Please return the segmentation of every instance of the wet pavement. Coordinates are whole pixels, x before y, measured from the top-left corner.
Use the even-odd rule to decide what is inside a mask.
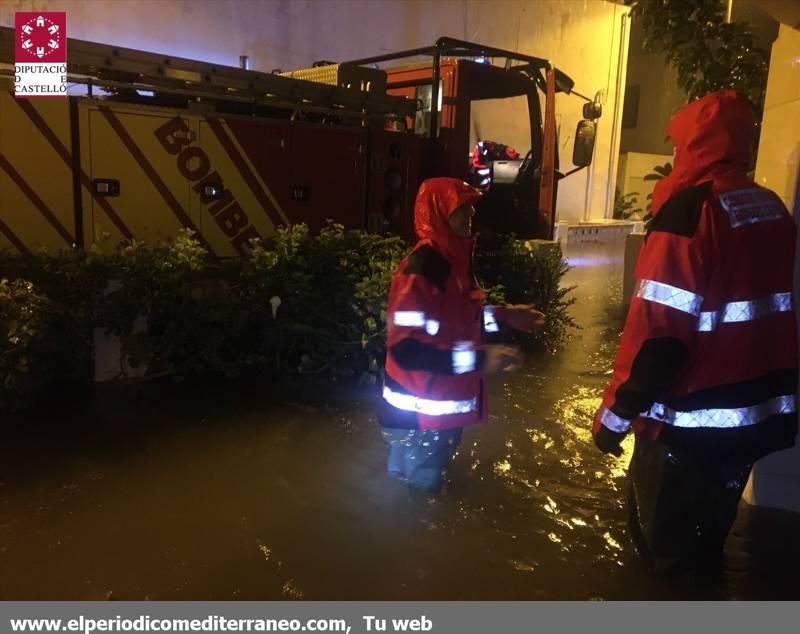
[[[385,454],[368,402],[343,401],[334,405],[276,404],[273,398],[257,394],[233,394],[229,386],[183,389],[180,398],[151,400],[122,397],[74,420],[4,432],[0,459],[0,599],[312,599],[317,600],[582,599],[800,598],[800,516],[743,506],[728,545],[724,575],[716,582],[654,577],[641,567],[626,535],[622,491],[631,442],[622,460],[602,455],[591,444],[589,423],[608,378],[620,327],[621,243],[612,246],[580,245],[567,252],[573,268],[566,282],[577,285],[573,314],[581,327],[557,355],[531,360],[524,370],[495,379],[491,389],[491,425],[467,429],[444,493],[437,498],[414,492],[383,473]]]

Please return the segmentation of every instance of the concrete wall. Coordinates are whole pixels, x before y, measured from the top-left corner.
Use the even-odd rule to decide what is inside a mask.
[[[800,31],[783,25],[773,46],[772,51],[764,114],[756,168],[756,182],[777,192],[790,210],[797,212],[800,207],[800,196],[798,192],[800,185]]]
[[[672,143],[665,139],[665,129],[673,114],[686,103],[686,94],[677,86],[677,75],[674,69],[667,63],[663,54],[645,52],[643,46],[645,35],[643,30],[634,19],[631,25],[630,50],[628,61],[627,88],[638,87],[639,94],[638,103],[635,109],[635,125],[623,128],[620,149],[621,154],[632,152],[656,154],[672,154]]]
[[[598,0],[247,0],[175,0],[161,2],[137,0],[19,0],[0,2],[0,24],[13,25],[14,11],[41,10],[67,10],[69,36],[236,66],[240,54],[248,55],[253,69],[265,71],[306,67],[317,59],[344,60],[430,44],[444,34],[550,58],[576,80],[576,89],[590,96],[602,90],[605,114],[599,125],[595,165],[560,184],[559,216],[570,221],[610,216],[619,144],[619,122],[626,69],[628,9],[620,4]],[[570,166],[571,149],[582,102],[575,97],[561,96],[558,108],[562,168]]]
[[[672,142],[665,140],[665,129],[673,114],[686,103],[687,97],[683,90],[678,87],[676,70],[667,64],[664,53],[645,53],[643,46],[645,35],[642,29],[634,20],[631,31],[627,86],[640,88],[636,125],[623,129],[620,153],[635,152],[662,154],[672,154]],[[762,8],[763,0],[734,0],[732,4],[732,20],[744,22],[755,32],[760,46],[768,50],[776,38],[778,25]],[[796,0],[774,0],[787,5],[795,4]]]
[[[646,54],[640,51],[634,51],[633,46],[629,56],[627,86],[639,86],[639,99],[635,126],[623,129],[620,153],[635,152],[657,154],[672,154],[672,142],[666,139],[666,127],[674,113],[686,103],[686,95],[678,88],[676,72],[665,62],[662,54]]]

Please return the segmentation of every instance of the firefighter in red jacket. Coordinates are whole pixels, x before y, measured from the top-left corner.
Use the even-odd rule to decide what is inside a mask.
[[[666,129],[676,148],[673,173],[658,183],[653,196],[654,218],[635,269],[636,284],[611,382],[594,423],[594,441],[602,451],[620,456],[620,440],[632,429],[637,433],[630,467],[628,498],[631,533],[640,552],[651,565],[671,568],[685,564],[718,564],[753,462],[774,451],[793,446],[797,432],[796,396],[798,355],[792,294],[796,228],[777,194],[755,185],[747,176],[755,122],[747,101],[733,91],[726,90],[701,97],[678,113]]]
[[[472,254],[471,219],[475,212],[473,204],[481,197],[480,191],[455,178],[434,178],[425,181],[420,188],[415,205],[415,227],[419,241],[409,256],[401,262],[392,279],[387,308],[388,330],[384,388],[378,414],[389,453],[388,472],[418,488],[434,490],[441,485],[443,471],[457,448],[463,426],[487,421],[484,373],[510,369],[520,362],[517,349],[503,345],[482,346],[482,333],[499,331],[499,322],[521,330],[529,330],[542,324],[545,316],[528,306],[504,307],[484,306],[484,296],[472,272]]]

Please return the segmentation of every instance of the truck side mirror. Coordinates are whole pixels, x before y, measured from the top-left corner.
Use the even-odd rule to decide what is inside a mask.
[[[583,105],[583,118],[588,119],[595,120],[600,118],[602,114],[602,104],[598,102],[588,102]]]
[[[556,92],[570,94],[574,86],[574,80],[570,77],[558,69],[555,69],[555,76]]]
[[[596,123],[592,121],[584,119],[579,121],[576,132],[572,160],[573,164],[578,167],[585,167],[591,164],[592,160],[596,134]]]

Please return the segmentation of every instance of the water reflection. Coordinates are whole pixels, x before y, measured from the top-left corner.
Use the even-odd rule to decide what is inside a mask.
[[[79,423],[90,428],[84,435],[64,425],[6,438],[0,449],[0,570],[0,599],[149,599],[303,599],[336,600],[424,599],[483,599],[702,598],[709,595],[692,585],[658,581],[641,569],[626,537],[621,488],[632,441],[626,441],[622,460],[600,454],[591,443],[590,424],[607,381],[618,338],[621,259],[611,248],[586,246],[575,256],[593,261],[570,272],[569,283],[578,285],[574,315],[581,327],[560,354],[532,360],[523,371],[499,378],[490,387],[491,425],[467,431],[441,497],[418,493],[383,474],[384,452],[369,403],[308,406],[314,394],[300,394],[303,405],[279,405],[260,394],[232,394],[228,387],[171,397],[154,403],[126,400]],[[777,540],[762,537],[777,529],[761,516],[746,515],[732,536],[732,562],[721,591],[726,596],[761,598],[799,595],[793,569],[800,560],[768,550]],[[787,522],[780,543],[795,543],[796,525]]]

